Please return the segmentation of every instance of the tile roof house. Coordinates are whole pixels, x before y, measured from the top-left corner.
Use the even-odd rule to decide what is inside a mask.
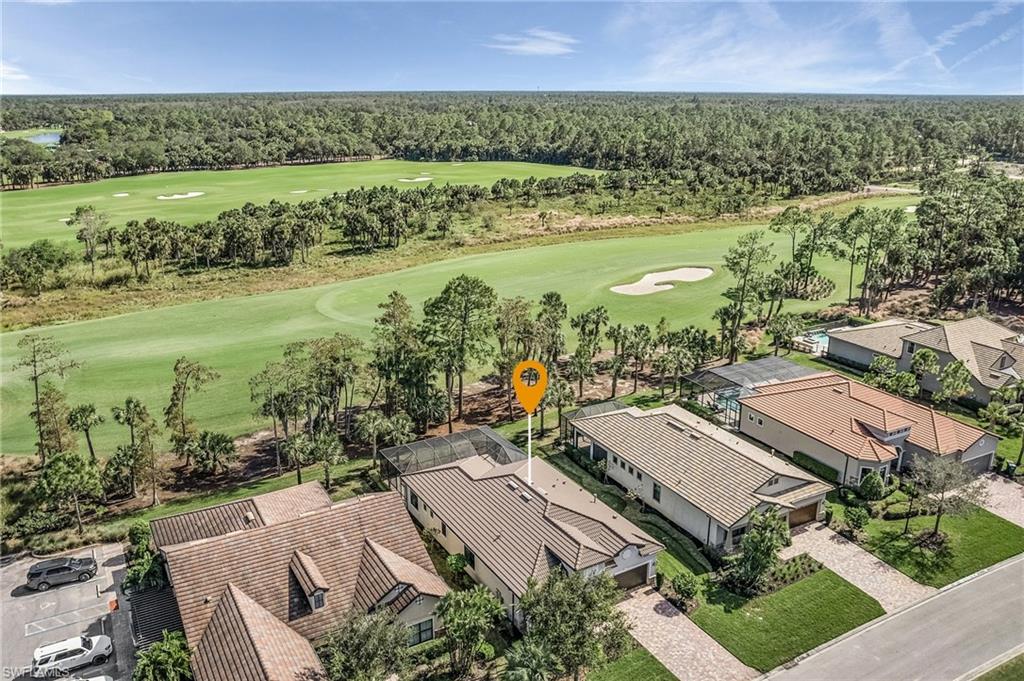
[[[329,507],[333,502],[318,481],[303,484],[248,498],[154,520],[150,523],[154,542],[158,548],[268,525],[298,516],[309,511]]]
[[[968,396],[968,400],[981,404],[989,404],[992,390],[1013,382],[1019,381],[1024,373],[1024,336],[1012,330],[981,317],[973,317],[904,336],[898,365],[901,370],[909,370],[912,356],[919,348],[930,348],[938,355],[940,368],[954,360],[960,360],[972,374],[972,394]],[[922,387],[930,392],[936,392],[940,387],[935,377],[926,375]]]
[[[740,432],[788,456],[798,453],[811,458],[833,471],[837,482],[856,486],[872,469],[886,479],[890,472],[912,463],[913,456],[951,456],[980,472],[990,467],[999,440],[997,436],[942,414],[928,407],[829,372],[802,379],[759,387],[753,395],[741,398]]]
[[[606,459],[608,476],[624,488],[635,491],[644,502],[703,543],[730,549],[744,532],[751,512],[773,507],[786,516],[791,527],[822,517],[824,497],[834,486],[674,404],[647,411],[633,407],[594,416],[575,419],[572,425],[588,444],[591,457]]]
[[[252,500],[264,523],[211,536],[207,524],[200,539],[161,546],[186,637],[193,650],[193,668],[197,681],[240,679],[247,681],[289,681],[318,678],[319,664],[312,645],[342,622],[351,610],[366,613],[389,607],[410,630],[410,644],[430,639],[439,627],[433,608],[448,589],[434,568],[414,524],[410,520],[397,492],[364,495],[344,502],[299,512],[301,501],[290,511],[278,503],[288,496],[275,496],[269,505],[258,496]],[[227,517],[223,508],[213,515],[199,511],[183,515],[165,529],[187,524],[188,517],[199,513],[198,518]],[[317,493],[308,490],[294,492],[295,498],[312,499]]]
[[[468,574],[500,596],[512,621],[520,623],[517,604],[531,580],[543,580],[554,566],[591,575],[608,571],[624,588],[646,584],[654,579],[656,554],[663,549],[661,544],[543,460],[532,459],[532,485],[525,455],[506,440],[501,448],[488,446],[499,436],[490,430],[485,438],[461,437],[448,456],[432,467],[405,466],[406,472],[393,482],[401,492],[409,512],[419,525],[434,532],[438,543],[451,554],[459,553],[466,557]],[[386,461],[406,454],[402,446],[381,452]],[[443,449],[445,438],[433,438],[421,451]]]
[[[869,367],[874,358],[880,355],[898,359],[903,351],[903,338],[909,335],[935,328],[934,325],[900,318],[893,318],[887,320],[860,326],[842,328],[829,331],[826,357],[840,363],[863,369]]]

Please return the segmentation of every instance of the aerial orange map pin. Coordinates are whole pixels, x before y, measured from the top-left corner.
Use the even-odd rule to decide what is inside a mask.
[[[537,361],[531,360],[525,360],[518,363],[513,372],[513,385],[518,402],[528,414],[532,413],[538,406],[544,394],[547,383],[547,373],[544,365]],[[536,380],[531,384],[524,380],[523,374],[536,372]]]

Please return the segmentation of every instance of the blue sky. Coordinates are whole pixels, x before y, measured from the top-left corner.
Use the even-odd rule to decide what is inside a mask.
[[[1024,5],[1019,2],[816,2],[540,3],[478,2],[474,3],[148,2],[97,3],[55,0],[4,2],[0,74],[3,94],[326,90],[602,90],[839,92],[938,94],[1024,94]]]

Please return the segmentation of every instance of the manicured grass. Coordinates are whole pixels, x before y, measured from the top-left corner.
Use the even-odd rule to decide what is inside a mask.
[[[26,139],[40,135],[62,133],[61,128],[29,128],[31,129],[9,130],[0,132],[0,138],[7,139]]]
[[[1024,678],[1024,655],[1019,655],[993,669],[976,679],[976,681],[1019,681]]]
[[[941,551],[919,548],[913,541],[914,537],[924,531],[930,531],[934,525],[934,516],[919,516],[911,520],[909,534],[903,535],[904,520],[871,519],[860,542],[864,548],[920,583],[936,587],[944,586],[1024,551],[1024,529],[979,507],[974,513],[964,517],[943,516],[939,529],[947,535],[947,544]],[[843,507],[837,504],[832,507],[836,517],[841,519]]]
[[[588,673],[586,677],[589,681],[677,681],[676,677],[667,669],[650,653],[639,645],[636,649],[624,655],[617,660],[595,671]]]
[[[804,579],[769,595],[747,600],[721,589],[713,589],[705,595],[703,603],[691,614],[691,619],[745,664],[761,671],[768,671],[860,625],[884,614],[882,607],[873,599],[831,571],[824,569]]]
[[[488,187],[501,178],[541,178],[593,171],[566,166],[511,162],[478,162],[461,164],[381,160],[376,161],[277,167],[239,170],[174,172],[110,179],[89,183],[40,188],[26,191],[5,192],[0,213],[4,226],[4,244],[7,248],[24,245],[36,239],[75,240],[74,231],[61,222],[80,205],[91,205],[110,216],[111,225],[122,226],[127,220],[153,217],[189,224],[213,218],[222,211],[240,207],[247,202],[262,204],[274,199],[283,202],[310,200],[353,188],[385,185],[406,188],[428,186],[428,181],[399,182],[429,176],[434,184],[480,184]],[[162,195],[184,194],[203,191],[203,196],[169,200],[157,200]],[[129,196],[114,197],[124,192]]]
[[[71,403],[93,402],[103,414],[132,394],[158,415],[167,402],[174,361],[184,355],[211,366],[223,376],[192,399],[192,409],[200,427],[238,435],[268,424],[252,420],[247,381],[269,360],[278,358],[287,342],[345,332],[369,341],[378,304],[396,289],[408,297],[418,316],[425,298],[438,294],[448,280],[460,274],[482,277],[502,296],[523,296],[536,301],[547,291],[560,291],[573,315],[591,306],[604,305],[615,323],[655,325],[661,316],[668,316],[675,327],[691,324],[712,328],[711,314],[724,300],[720,295],[732,282],[722,267],[725,251],[750,225],[657,236],[593,240],[479,254],[335,284],[231,299],[206,301],[45,328],[42,333],[56,337],[83,366],[71,373],[66,385]],[[30,330],[0,335],[3,375],[2,452],[9,454],[30,454],[35,440],[29,415],[30,386],[22,375],[12,376],[9,370],[19,354],[15,344]],[[609,286],[638,279],[643,273],[686,265],[710,265],[716,274],[706,279],[647,296],[626,296],[610,292]],[[124,440],[123,430],[109,419],[94,432],[97,446],[103,456]],[[842,281],[846,266],[822,259],[819,265],[827,275]],[[788,311],[811,310],[828,305],[830,301],[787,301]],[[779,257],[789,248],[784,235],[770,235]],[[475,369],[491,372],[490,364]],[[576,343],[570,332],[569,348]]]

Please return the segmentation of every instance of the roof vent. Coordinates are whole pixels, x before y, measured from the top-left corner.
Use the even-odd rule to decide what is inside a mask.
[[[838,394],[843,394],[843,390],[839,387],[834,386],[832,389],[833,391],[834,392]]]
[[[524,501],[528,502],[532,500],[532,496],[528,493],[527,492],[523,492],[519,494],[521,495],[520,496]]]
[[[506,482],[508,488],[513,491],[517,490],[518,488],[517,484],[511,481]]]
[[[692,439],[697,440],[701,439],[701,435],[698,433],[694,431],[693,431],[689,433],[689,435]]]
[[[255,517],[252,511],[248,511],[244,514],[244,518],[247,524],[253,524],[255,521]]]

